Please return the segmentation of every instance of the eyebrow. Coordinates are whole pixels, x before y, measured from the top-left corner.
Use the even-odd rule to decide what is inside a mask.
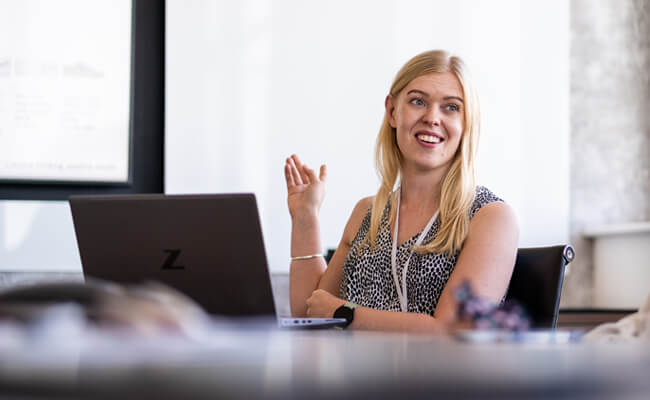
[[[431,96],[427,93],[421,90],[417,89],[413,89],[408,92],[407,91],[407,95],[413,93],[418,93],[427,97]],[[463,99],[457,96],[447,96],[442,99],[446,100],[450,100],[454,99],[459,101],[462,103],[464,103]]]

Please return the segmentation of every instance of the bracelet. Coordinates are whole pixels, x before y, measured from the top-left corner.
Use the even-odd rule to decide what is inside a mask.
[[[319,257],[324,257],[324,255],[322,254],[312,254],[310,255],[291,257],[291,261],[305,260],[314,258]]]

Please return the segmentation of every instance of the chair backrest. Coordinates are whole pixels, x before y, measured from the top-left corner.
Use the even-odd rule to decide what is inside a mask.
[[[556,325],[564,274],[565,266],[573,260],[575,252],[571,245],[558,245],[556,246],[518,249],[517,258],[508,290],[506,300],[513,299],[525,307],[532,320],[532,328],[554,329]]]

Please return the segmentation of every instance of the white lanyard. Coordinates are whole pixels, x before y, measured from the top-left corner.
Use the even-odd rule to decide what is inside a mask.
[[[399,221],[399,216],[401,192],[401,188],[399,188],[397,193],[396,216],[394,227],[393,239],[391,256],[392,272],[397,293],[400,303],[402,312],[408,312],[408,306],[407,285],[406,281],[408,265],[415,248],[421,245],[424,239],[430,230],[439,213],[439,210],[436,211],[427,224],[417,239],[416,242],[410,252],[402,271],[402,285],[400,286],[397,275],[397,245]]]

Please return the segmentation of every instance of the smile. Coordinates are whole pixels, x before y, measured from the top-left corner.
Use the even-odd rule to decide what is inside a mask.
[[[436,144],[440,143],[444,141],[444,138],[436,134],[421,133],[417,133],[419,134],[416,134],[416,138],[421,142],[428,144]]]
[[[423,141],[425,142],[432,143],[439,143],[442,141],[441,138],[437,137],[438,136],[424,135],[418,135],[418,138]]]

